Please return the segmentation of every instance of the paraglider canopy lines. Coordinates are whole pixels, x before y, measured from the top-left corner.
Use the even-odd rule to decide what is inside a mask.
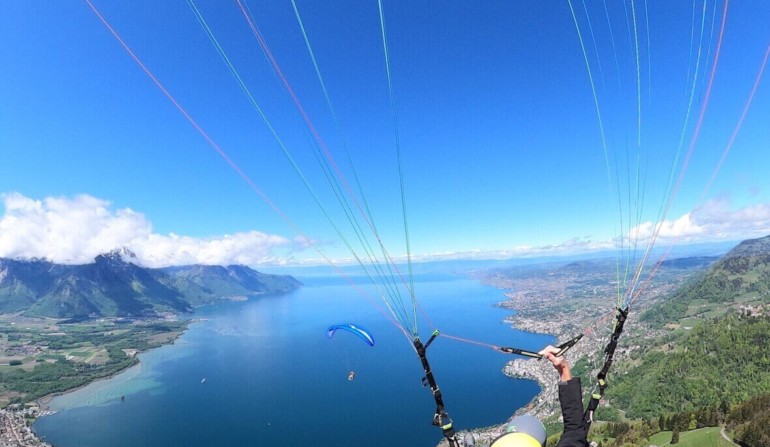
[[[605,162],[608,188],[612,196],[613,186],[609,157],[609,153],[603,120],[596,87],[588,55],[576,13],[571,0],[567,0],[575,27],[583,56],[592,92],[599,128]],[[620,227],[622,228],[617,232],[622,234],[623,223],[623,214],[620,194],[617,194]],[[621,292],[619,288],[618,293],[618,300],[620,300]],[[616,175],[616,182],[619,182],[619,177]],[[621,190],[618,184],[617,191]],[[618,264],[618,277],[620,268]],[[621,237],[621,244],[623,242]]]
[[[676,152],[671,164],[665,188],[664,198],[661,202],[653,228],[659,228],[665,219],[672,197],[672,185],[684,144],[685,137],[690,119],[692,107],[694,100],[696,91],[699,69],[701,64],[706,10],[706,4],[704,0],[701,17],[701,22],[697,55],[693,79],[690,85],[689,98],[684,120],[682,126]],[[627,283],[623,295],[623,302],[617,305],[622,308],[632,297],[648,255],[655,241],[654,237],[649,240],[641,262],[636,265],[633,279]],[[690,47],[692,47],[695,25],[695,9],[693,9],[693,20],[691,26],[691,40]],[[689,66],[692,62],[691,57],[688,63],[688,76],[690,71]],[[641,223],[640,214],[636,224]],[[640,235],[637,231],[636,238]]]
[[[689,98],[685,117],[680,134],[679,141],[673,162],[672,162],[665,188],[666,195],[670,193],[673,184],[677,166],[682,152],[694,101],[702,57],[702,51],[704,32],[706,9],[706,2],[704,1],[701,18],[700,34],[696,62],[693,78],[689,91]],[[661,202],[658,212],[656,222],[661,221],[666,205],[666,200]],[[692,24],[691,25],[691,41],[690,48],[693,45],[692,40],[695,28],[695,3],[694,3]],[[691,60],[688,63],[688,80],[690,70]],[[690,60],[691,58],[692,49],[690,52]]]
[[[84,0],[97,17],[118,42],[156,86],[205,140],[230,166],[269,207],[310,246],[343,277],[383,315],[403,333],[410,342],[412,338],[410,333],[392,316],[387,313],[362,289],[329,258],[315,244],[254,182],[205,131],[177,100],[171,94],[128,45],[93,4],[90,0]]]
[[[631,0],[631,7],[633,24],[635,52],[636,70],[637,98],[637,146],[641,146],[641,78],[640,74],[639,51],[637,23],[635,1]]]
[[[375,222],[373,217],[356,168],[351,156],[345,136],[332,103],[327,87],[322,75],[303,22],[295,1],[296,0],[292,0],[292,6],[304,40],[318,80],[324,95],[325,100],[330,112],[350,166],[353,173],[354,179],[368,217],[372,224],[376,230]],[[343,194],[338,194],[339,187],[338,182],[331,180],[329,182],[332,186],[338,199],[345,209],[346,215],[351,216],[352,212],[350,205]],[[361,244],[365,246],[368,254],[373,252],[365,237]],[[355,224],[357,228],[357,234],[362,233],[357,221],[353,217],[349,217]],[[381,269],[377,264],[373,262],[382,279]],[[331,171],[327,164],[321,164],[325,171]],[[329,176],[326,178],[333,178],[333,176]],[[374,256],[371,253],[370,259]]]
[[[744,120],[753,101],[754,97],[764,73],[770,54],[770,44],[768,46],[756,78],[740,117],[723,152],[721,157],[699,198],[696,208],[702,204],[708,191],[709,191],[734,143],[737,136],[743,124]],[[642,285],[631,298],[629,304],[631,304],[639,297],[646,286],[654,276],[660,266],[670,253],[674,245],[671,245],[666,252],[656,263],[654,267],[647,277]],[[680,235],[677,240],[682,236]]]
[[[209,39],[212,43],[250,103],[268,128],[292,167],[329,223],[378,290],[381,296],[384,296],[378,282],[374,281],[367,267],[353,248],[348,240],[329,214],[328,210],[323,205],[318,196],[297,164],[291,154],[258,104],[231,62],[225,51],[219,43],[205,19],[196,6],[193,0],[188,0],[188,4]],[[352,221],[352,225],[360,241],[365,247],[368,256],[381,278],[382,276],[381,270],[368,245],[368,241],[363,238],[361,229],[357,221]],[[328,166],[320,161],[319,162],[340,203],[347,204],[343,195],[338,193],[338,184],[331,179]],[[342,206],[350,221],[352,212],[349,206]],[[403,322],[408,322],[409,318],[402,313],[397,318]],[[395,316],[395,312],[387,300],[384,300],[387,307]],[[388,293],[391,297],[398,293],[389,288]],[[388,287],[389,283],[383,280],[383,284]]]
[[[762,77],[770,55],[770,45],[768,45],[765,55],[758,74],[756,78],[748,99],[745,105],[739,120],[719,161],[716,168],[706,185],[699,199],[699,203],[703,201],[706,194],[712,185],[720,169],[732,147],[734,142],[746,116]]]
[[[703,121],[709,102],[720,55],[723,39],[729,3],[729,0],[725,0],[723,15],[711,72],[698,118],[691,141],[675,185],[666,202],[666,207],[661,219],[656,224],[646,250],[642,259],[637,268],[636,274],[625,295],[626,304],[631,300],[637,283],[642,273],[643,267],[658,236],[687,170],[688,165],[699,137]]]
[[[394,97],[387,40],[382,1],[378,0],[378,4],[383,47],[388,84],[392,115],[397,156],[399,178],[404,229],[410,284],[409,290],[412,295],[412,305],[415,322],[416,320],[416,300],[414,294],[414,287],[409,233],[408,226],[405,192],[400,140],[398,128],[399,129]]]
[[[351,156],[344,133],[338,119],[327,89],[326,84],[324,80],[319,67],[298,9],[296,5],[295,0],[291,0],[294,11],[308,51],[309,56],[312,62],[327,104],[350,165],[353,173],[355,182],[363,201],[367,214],[374,225],[374,220],[363,190],[357,170]]]
[[[283,74],[276,60],[247,10],[241,1],[236,0],[252,32],[276,73],[294,102],[314,139],[322,150],[325,157],[336,175],[353,201],[378,242],[391,272],[395,271],[408,290],[412,300],[412,308],[415,308],[413,289],[413,281],[411,277],[411,257],[408,248],[407,253],[410,272],[410,280],[408,284],[390,255],[371,219],[360,203],[323,139],[313,124],[287,79]],[[412,311],[413,316],[408,319],[402,319],[402,323],[416,333],[417,329],[416,313]],[[404,307],[403,301],[396,288],[397,293],[396,302],[397,307]]]

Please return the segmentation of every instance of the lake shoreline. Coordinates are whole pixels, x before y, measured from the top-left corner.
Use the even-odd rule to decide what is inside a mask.
[[[76,387],[46,395],[33,401],[37,404],[41,411],[58,411],[51,409],[50,404],[55,398],[76,392],[95,383],[109,380],[134,368],[141,370],[141,362],[137,357],[137,361],[126,367],[110,374],[85,383]],[[141,352],[147,352],[168,345],[164,344]],[[175,344],[173,342],[168,344]]]
[[[362,393],[397,393],[399,397],[381,402],[380,418],[387,417],[392,426],[416,441],[415,445],[436,445],[436,432],[419,424],[424,415],[419,408],[427,402],[422,387],[414,387],[413,364],[394,369],[385,367],[389,358],[401,358],[406,350],[398,333],[378,314],[360,303],[360,297],[346,285],[322,285],[289,296],[286,301],[260,300],[216,306],[198,313],[199,317],[209,317],[210,324],[191,327],[180,344],[186,354],[176,359],[176,348],[142,357],[143,370],[140,381],[125,386],[122,379],[61,401],[50,395],[43,403],[59,412],[36,425],[37,432],[58,445],[78,445],[86,440],[93,445],[132,446],[141,439],[123,426],[107,427],[117,417],[132,425],[142,424],[146,429],[141,436],[153,441],[146,445],[167,445],[168,439],[181,440],[194,447],[208,445],[215,433],[226,433],[227,442],[241,442],[246,426],[250,437],[259,436],[266,445],[280,445],[291,422],[281,407],[271,407],[264,402],[291,402],[297,398],[296,382],[281,380],[288,377],[315,390],[314,401],[321,402],[332,396],[341,404],[333,410],[350,422],[342,423],[331,414],[318,427],[337,424],[338,432],[316,431],[312,426],[293,434],[297,439],[320,435],[329,442],[339,442],[339,436],[351,445],[372,435],[360,429],[365,420],[344,402],[359,402]],[[465,428],[502,426],[513,412],[525,405],[543,389],[535,380],[510,380],[501,373],[508,356],[464,344],[437,343],[433,349],[435,371],[441,371],[440,383],[447,396],[451,396],[450,413]],[[425,304],[442,326],[454,327],[471,339],[509,340],[531,350],[553,342],[553,337],[519,331],[503,323],[507,312],[494,305],[504,298],[499,291],[468,278],[423,281]],[[329,321],[336,321],[352,307],[363,315],[345,318],[366,325],[367,329],[380,336],[375,350],[357,357],[360,378],[340,384],[332,371],[340,363],[325,351],[334,347],[324,335]],[[158,408],[167,408],[171,401],[186,416],[183,430],[172,434],[150,416]],[[467,374],[472,372],[482,382],[502,391],[481,403],[467,384]],[[229,412],[237,421],[216,418],[217,402],[245,394],[248,399],[239,398]],[[159,380],[159,392],[144,393],[142,399],[129,399],[128,395],[146,380]],[[314,363],[321,371],[314,372],[296,367],[297,358],[281,354],[298,348],[305,354],[301,361]],[[101,428],[86,438],[72,426],[83,421]],[[243,359],[242,368],[233,370],[222,366],[224,359]],[[473,324],[465,326],[467,309],[478,309]],[[452,359],[459,355],[469,361],[458,364]],[[123,392],[127,395],[125,405],[118,405]],[[403,402],[414,402],[404,414]],[[207,377],[206,386],[200,385],[201,377]],[[383,435],[394,431],[382,427]],[[260,359],[270,358],[269,366]],[[251,423],[237,422],[246,417]],[[447,299],[455,305],[447,308]]]
[[[168,341],[144,350],[138,350],[130,356],[136,360],[123,368],[106,375],[69,389],[49,394],[32,401],[37,404],[41,411],[57,411],[50,408],[50,403],[57,397],[73,393],[79,390],[96,383],[109,380],[130,370],[135,368],[141,371],[142,366],[141,361],[138,356],[143,353],[149,352],[163,347],[176,344],[176,341],[189,330],[190,324],[202,321],[198,319],[190,319],[185,329],[181,331],[173,338]]]
[[[167,342],[151,348],[136,352],[133,356],[135,362],[119,370],[113,372],[107,375],[66,390],[49,394],[32,401],[38,406],[40,415],[35,418],[30,427],[33,438],[31,440],[39,442],[41,446],[49,446],[49,444],[45,443],[37,433],[34,428],[35,422],[39,419],[56,413],[58,410],[52,409],[50,405],[53,400],[59,397],[74,393],[93,384],[110,380],[135,368],[139,373],[143,367],[141,361],[138,357],[139,354],[149,352],[167,346],[176,344],[176,341],[189,330],[191,323],[202,321],[198,319],[192,319],[184,330],[179,332],[175,337]]]

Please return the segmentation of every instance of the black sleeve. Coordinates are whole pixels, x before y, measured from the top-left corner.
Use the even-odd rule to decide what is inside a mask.
[[[564,430],[557,447],[588,447],[586,424],[583,417],[582,391],[580,379],[575,377],[566,382],[559,382],[559,398],[562,411]]]

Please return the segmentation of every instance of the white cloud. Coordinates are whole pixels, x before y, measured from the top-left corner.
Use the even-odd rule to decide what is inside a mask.
[[[153,233],[151,224],[144,215],[127,208],[113,211],[109,202],[87,195],[71,197],[48,197],[42,200],[35,200],[16,193],[0,195],[6,212],[0,219],[0,257],[15,258],[45,258],[57,263],[80,264],[92,262],[95,256],[124,246],[134,252],[142,265],[153,267],[192,264],[244,264],[249,265],[272,264],[283,264],[292,260],[277,253],[297,248],[292,242],[280,236],[253,231],[208,238],[196,238],[172,234],[164,235]]]
[[[690,212],[685,214],[674,220],[664,221],[660,226],[656,240],[656,244],[680,244],[738,240],[742,240],[770,235],[770,203],[756,204],[733,210],[728,199],[718,199],[709,201]],[[652,222],[646,222],[634,228],[629,233],[632,239],[637,236],[640,242],[646,243],[653,234],[655,226]]]
[[[294,258],[292,254],[307,251],[311,244],[301,238],[288,239],[281,236],[252,231],[205,238],[198,238],[174,234],[162,235],[153,232],[151,222],[142,214],[127,208],[114,210],[109,202],[87,195],[71,197],[49,197],[36,201],[17,193],[0,195],[6,212],[0,218],[0,257],[15,258],[45,258],[58,263],[79,264],[92,262],[95,256],[124,246],[134,252],[142,265],[153,267],[194,264],[298,265],[326,264],[324,259]],[[758,204],[733,210],[728,199],[711,200],[696,209],[675,219],[663,222],[656,240],[656,246],[664,245],[741,240],[770,235],[770,203]],[[617,240],[595,240],[590,237],[574,237],[558,243],[543,245],[522,245],[505,249],[413,254],[413,262],[464,259],[502,259],[521,257],[581,254],[617,248]],[[654,230],[653,222],[646,222],[630,230],[631,239],[638,236],[638,244],[646,245]],[[334,263],[345,264],[356,263],[353,259],[334,259]],[[393,256],[398,263],[406,260],[404,256]]]
[[[681,245],[728,241],[737,241],[770,235],[770,203],[756,204],[732,211],[729,199],[720,199],[709,201],[692,211],[672,220],[665,221],[661,224],[655,242],[655,246]],[[571,255],[596,252],[620,248],[619,239],[609,240],[594,240],[590,237],[573,237],[562,242],[545,245],[523,245],[501,250],[483,250],[459,252],[446,252],[413,256],[415,262],[424,261],[472,259],[481,260],[519,258],[526,257]],[[638,246],[645,247],[653,233],[655,227],[652,222],[645,222],[631,229],[626,237],[626,241],[635,239]],[[397,261],[405,261],[400,256]]]
[[[171,234],[167,236],[152,234],[144,240],[134,241],[133,249],[144,265],[153,266],[203,264],[215,265],[242,264],[246,265],[285,264],[291,260],[277,254],[275,250],[290,248],[290,242],[285,238],[256,231],[252,231],[212,238],[196,238]]]

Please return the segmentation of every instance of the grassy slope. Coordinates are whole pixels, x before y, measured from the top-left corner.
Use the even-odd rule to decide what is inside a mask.
[[[679,443],[673,445],[679,447],[733,447],[734,445],[723,438],[720,433],[720,427],[708,427],[704,428],[680,433],[680,438]],[[669,443],[673,432],[666,431],[655,434],[649,438],[649,443],[656,446],[663,447],[673,446]]]

